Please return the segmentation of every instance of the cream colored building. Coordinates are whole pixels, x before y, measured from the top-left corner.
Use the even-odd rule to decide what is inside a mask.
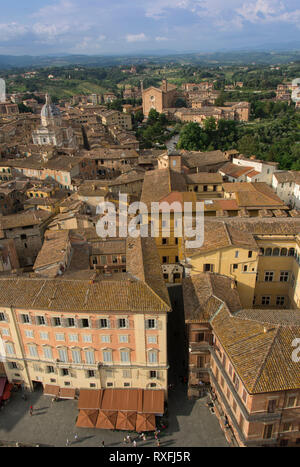
[[[170,310],[168,293],[162,278],[158,257],[152,239],[129,239],[127,243],[127,259],[126,266],[128,273],[124,273],[121,280],[114,276],[94,280],[38,279],[0,279],[0,320],[1,350],[5,357],[4,365],[9,382],[23,383],[28,389],[33,389],[33,384],[37,382],[44,386],[48,384],[78,389],[83,388],[154,388],[167,390],[167,315]]]

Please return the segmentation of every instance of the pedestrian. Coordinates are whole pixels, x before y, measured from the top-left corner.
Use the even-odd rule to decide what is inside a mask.
[[[33,407],[31,404],[30,409],[30,416],[34,415],[33,414]]]
[[[105,447],[105,443],[103,439],[102,443],[102,447]]]
[[[146,436],[147,435],[143,434],[143,441],[146,441]]]
[[[66,447],[69,447],[70,443],[68,439],[66,441]]]
[[[160,445],[160,441],[157,437],[156,442],[156,446],[159,447]]]
[[[139,436],[140,439],[144,439],[144,433],[140,433]]]
[[[132,442],[132,446],[135,447],[137,446],[137,444],[135,440]]]
[[[159,439],[158,438],[158,436],[156,432],[155,433],[155,440]]]
[[[127,444],[128,440],[127,442],[127,437],[125,436],[123,440],[124,444]]]
[[[77,432],[76,434],[75,432],[74,438],[75,442],[77,442],[79,437],[78,436]]]
[[[128,434],[126,438],[127,438],[127,442],[130,443],[132,442],[130,435]]]

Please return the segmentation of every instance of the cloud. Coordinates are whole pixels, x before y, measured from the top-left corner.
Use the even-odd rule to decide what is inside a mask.
[[[130,43],[137,42],[143,42],[148,40],[145,34],[143,33],[139,33],[141,34],[130,34],[126,35],[126,41]]]
[[[24,25],[23,25],[13,22],[9,23],[0,23],[0,42],[3,42],[10,41],[24,35],[28,33],[29,29],[29,28]]]
[[[168,41],[169,39],[166,37],[160,36],[158,36],[154,39],[158,42]]]

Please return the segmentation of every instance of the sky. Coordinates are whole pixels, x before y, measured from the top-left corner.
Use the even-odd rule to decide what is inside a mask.
[[[119,55],[149,51],[206,52],[223,50],[250,49],[260,46],[300,41],[300,0],[9,0],[0,0],[0,54],[9,55],[39,55],[63,53],[96,55],[111,54]]]

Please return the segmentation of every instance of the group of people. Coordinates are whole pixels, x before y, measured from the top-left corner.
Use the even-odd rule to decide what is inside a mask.
[[[136,447],[137,445],[136,439],[132,439],[129,433],[128,435],[124,437],[124,441],[123,439],[124,444],[131,444],[132,447]],[[156,442],[156,446],[160,447],[160,441],[158,437],[160,430],[155,430],[154,435],[155,440]],[[145,441],[147,440],[146,434],[142,432],[138,434],[138,439]]]

